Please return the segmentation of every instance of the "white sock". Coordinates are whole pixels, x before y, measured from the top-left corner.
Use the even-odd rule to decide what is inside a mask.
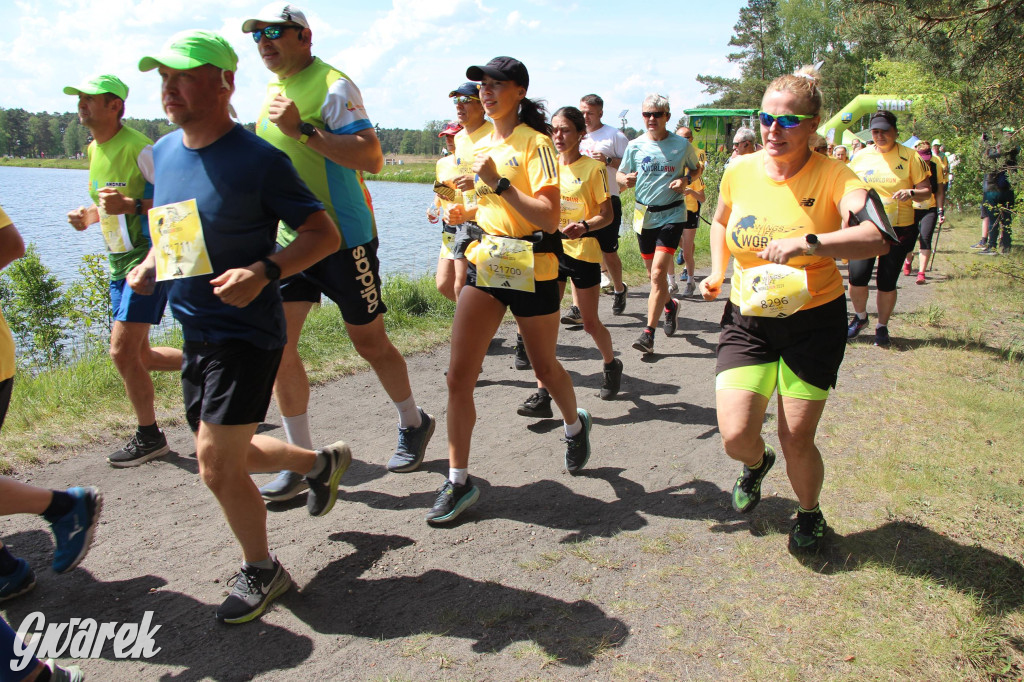
[[[456,485],[464,485],[468,479],[468,468],[449,468],[449,480]]]
[[[581,420],[577,418],[572,424],[564,422],[564,431],[567,438],[573,437],[581,432],[583,428],[583,425]]]
[[[305,449],[310,450],[314,449],[312,442],[309,417],[308,412],[302,414],[290,417],[282,416],[282,421],[287,441],[292,444]]]
[[[394,402],[399,414],[399,428],[417,428],[422,424],[422,420],[419,409],[416,404],[414,397],[411,394],[406,400],[399,402]]]
[[[867,312],[861,313],[857,313],[855,310],[855,314],[859,319],[866,320],[868,316]]]
[[[880,324],[876,324],[876,331],[881,328],[888,326],[886,325]]]
[[[614,293],[619,294],[625,293],[625,289],[624,287],[621,291],[617,290],[614,290]]]

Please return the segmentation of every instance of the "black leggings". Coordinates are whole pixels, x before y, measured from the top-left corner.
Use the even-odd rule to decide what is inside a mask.
[[[890,292],[895,290],[906,255],[912,251],[918,236],[917,224],[908,226],[896,227],[895,230],[900,239],[898,243],[891,245],[890,250],[887,254],[877,257],[878,265],[876,279],[877,290],[883,292]],[[860,260],[851,260],[849,264],[849,283],[854,286],[868,286],[875,264],[876,258]]]
[[[924,251],[932,251],[932,238],[936,226],[938,214],[937,208],[933,208],[924,210],[915,210],[915,222],[917,225],[920,233],[919,240],[920,249]]]

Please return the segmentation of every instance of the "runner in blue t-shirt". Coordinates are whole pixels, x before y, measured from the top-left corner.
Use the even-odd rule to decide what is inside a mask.
[[[314,517],[328,513],[336,501],[338,484],[352,457],[343,441],[315,452],[255,433],[265,416],[286,335],[278,279],[304,270],[340,246],[338,229],[295,171],[287,157],[234,122],[228,114],[238,56],[220,35],[203,31],[187,31],[173,36],[158,55],[143,57],[139,70],[159,69],[165,113],[181,129],[162,138],[154,148],[156,216],[151,227],[154,247],[143,262],[129,273],[129,283],[137,293],[152,292],[158,273],[158,262],[171,264],[158,274],[174,279],[169,296],[172,313],[182,324],[184,338],[182,383],[188,421],[194,432],[201,477],[217,499],[242,550],[244,562],[232,592],[217,610],[218,621],[241,624],[259,617],[270,602],[288,590],[292,580],[268,548],[265,507],[249,473],[288,469],[305,474],[310,490],[307,508]],[[279,220],[295,228],[296,237],[284,250],[274,253]]]

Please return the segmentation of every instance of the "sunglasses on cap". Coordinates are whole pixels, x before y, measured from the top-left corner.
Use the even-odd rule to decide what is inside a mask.
[[[460,95],[452,98],[455,104],[465,104],[473,102],[478,102],[480,101],[478,97],[466,96]]]
[[[773,123],[777,121],[782,128],[787,129],[795,128],[804,120],[814,118],[814,115],[800,115],[794,114],[772,115],[761,111],[759,118],[762,125],[766,127],[771,127]]]
[[[303,27],[296,25],[270,25],[256,30],[251,33],[254,42],[259,43],[264,36],[269,40],[276,40],[280,38],[286,29],[297,29],[301,31]]]
[[[650,118],[659,119],[666,116],[666,112],[660,111],[654,112],[642,112],[643,119]]]

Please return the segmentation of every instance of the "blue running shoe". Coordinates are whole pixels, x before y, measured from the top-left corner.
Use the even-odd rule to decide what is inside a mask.
[[[66,491],[76,500],[71,511],[50,526],[55,538],[55,549],[52,570],[57,573],[64,573],[73,569],[83,560],[91,545],[102,507],[102,496],[96,487],[75,487]]]
[[[32,590],[35,585],[35,578],[34,573],[27,562],[21,558],[16,558],[17,566],[13,573],[6,575],[0,575],[0,602],[6,601],[24,594]]]

